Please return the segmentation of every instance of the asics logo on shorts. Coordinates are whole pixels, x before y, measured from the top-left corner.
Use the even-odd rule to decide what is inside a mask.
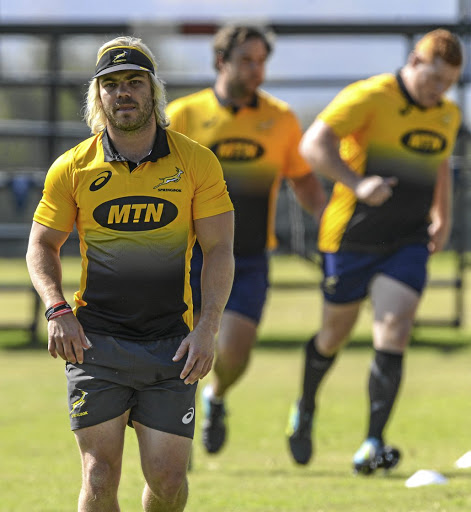
[[[187,424],[188,424],[192,421],[194,417],[195,409],[192,407],[191,406],[188,413],[184,415],[182,419],[182,423]]]

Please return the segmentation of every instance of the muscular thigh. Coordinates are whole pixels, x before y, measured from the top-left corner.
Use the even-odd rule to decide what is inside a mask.
[[[127,412],[118,417],[93,426],[79,429],[74,432],[76,439],[82,457],[84,468],[98,460],[111,466],[120,467],[124,443],[124,435],[128,417]]]
[[[143,470],[147,479],[157,475],[162,472],[168,474],[174,472],[185,474],[188,466],[192,443],[192,440],[186,437],[176,435],[149,428],[137,422],[133,423],[138,440]]]
[[[415,315],[420,299],[420,295],[416,290],[400,281],[383,274],[381,274],[374,279],[371,287],[371,297],[374,314],[374,322],[373,329],[374,345],[376,349],[402,353],[408,344]]]
[[[370,292],[374,313],[374,344],[376,348],[396,352],[402,352],[408,344],[415,315],[427,277],[427,263],[429,255],[428,248],[420,243],[402,247],[384,259],[378,267],[376,276],[371,284]]]

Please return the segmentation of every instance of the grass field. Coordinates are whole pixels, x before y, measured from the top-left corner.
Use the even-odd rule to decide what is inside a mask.
[[[467,322],[462,330],[419,328],[414,333],[415,340],[406,358],[406,370],[400,399],[387,432],[387,439],[403,450],[403,461],[390,475],[378,474],[370,478],[356,477],[351,474],[351,458],[364,436],[366,417],[366,381],[371,352],[368,342],[369,309],[367,305],[350,347],[342,353],[324,385],[316,426],[317,457],[308,467],[296,467],[289,458],[284,431],[289,407],[299,388],[301,361],[300,343],[319,325],[319,295],[315,289],[272,289],[261,329],[261,339],[247,374],[229,396],[230,439],[226,448],[217,456],[209,456],[201,449],[199,424],[197,428],[192,471],[189,475],[190,495],[187,512],[361,512],[371,510],[382,512],[463,512],[471,510],[471,469],[454,468],[456,459],[471,448],[469,402],[471,383],[471,347]],[[0,415],[0,512],[73,512],[80,484],[79,454],[68,425],[65,382],[62,362],[50,358],[43,344],[41,351],[28,348],[22,331],[0,332],[0,381],[2,411]],[[120,497],[123,512],[139,512],[143,484],[134,432],[128,429]],[[286,279],[317,282],[312,268],[293,258],[282,258],[273,262],[272,274],[277,283]],[[27,314],[28,295],[17,293],[16,300],[4,293],[0,299],[1,322],[16,320]],[[434,469],[449,478],[446,484],[407,489],[404,481],[418,469]],[[445,292],[434,291],[425,297],[421,315],[441,316],[453,311]],[[0,280],[16,283],[25,278],[23,263],[8,260],[8,271],[0,263]],[[71,283],[76,273],[76,261],[66,265],[65,279]],[[437,261],[436,274],[448,272],[450,263]]]

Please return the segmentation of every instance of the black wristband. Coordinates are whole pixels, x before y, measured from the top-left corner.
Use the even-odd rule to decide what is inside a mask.
[[[45,311],[45,316],[48,321],[52,315],[60,311],[64,310],[68,310],[72,311],[72,310],[71,306],[67,303],[63,303],[57,306],[53,306],[49,308]]]

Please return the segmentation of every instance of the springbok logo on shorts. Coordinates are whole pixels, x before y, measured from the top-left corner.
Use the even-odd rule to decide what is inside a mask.
[[[70,412],[70,416],[73,418],[88,415],[88,411],[80,412],[74,412],[75,410],[79,408],[83,405],[85,404],[85,396],[89,393],[79,389],[78,391],[81,391],[81,397],[72,404],[72,408]]]
[[[332,295],[336,293],[336,287],[338,283],[339,278],[335,275],[325,277],[322,287],[325,292]]]
[[[187,424],[188,424],[192,421],[194,417],[195,410],[192,406],[190,409],[189,407],[189,412],[184,415],[182,419],[182,423]]]

